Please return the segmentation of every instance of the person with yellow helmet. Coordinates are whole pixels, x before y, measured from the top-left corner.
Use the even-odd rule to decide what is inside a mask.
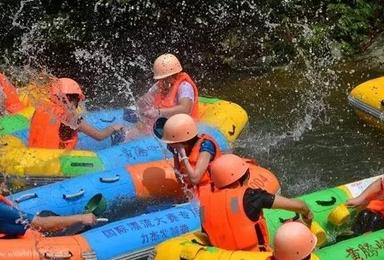
[[[225,154],[212,161],[209,171],[212,183],[201,188],[200,198],[201,212],[201,221],[203,229],[207,234],[212,245],[228,250],[265,251],[269,249],[269,242],[267,226],[263,214],[262,208],[276,208],[294,211],[301,214],[303,221],[310,224],[312,220],[312,213],[306,204],[300,200],[286,198],[278,195],[268,193],[268,192],[259,188],[255,189],[250,187],[248,182],[250,174],[248,165],[245,160],[233,154]]]
[[[41,104],[38,104],[31,120],[31,125],[29,135],[29,146],[37,148],[66,149],[74,149],[78,141],[78,132],[80,131],[97,140],[102,140],[110,136],[124,126],[118,124],[110,126],[102,130],[98,130],[87,123],[81,118],[77,111],[79,103],[85,99],[85,97],[78,83],[70,78],[59,78],[53,80],[50,85],[50,97],[48,101],[42,101]]]
[[[206,134],[199,135],[195,120],[190,115],[184,114],[177,114],[172,116],[164,122],[164,121],[157,126],[155,125],[155,133],[161,131],[157,136],[168,145],[168,149],[173,153],[174,157],[175,168],[183,175],[183,179],[191,187],[196,187],[196,192],[199,193],[199,187],[210,183],[210,178],[208,172],[208,167],[211,161],[221,155],[221,150],[214,138]],[[157,123],[162,120],[158,120]]]

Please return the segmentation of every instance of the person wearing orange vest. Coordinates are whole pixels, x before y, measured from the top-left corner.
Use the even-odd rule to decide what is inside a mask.
[[[123,140],[117,142],[120,142],[133,139],[141,135],[150,133],[151,128],[156,119],[161,117],[168,118],[175,114],[184,113],[190,115],[195,119],[198,119],[198,88],[196,84],[186,72],[184,72],[180,62],[176,56],[172,54],[163,54],[156,59],[153,65],[153,77],[156,81],[146,94],[139,98],[137,102],[137,110],[140,121],[135,127],[122,131],[121,136],[116,137],[116,140]],[[133,112],[128,109],[128,113]]]
[[[124,126],[116,124],[108,127],[102,130],[98,130],[87,123],[82,119],[76,111],[80,101],[84,101],[85,97],[78,83],[72,79],[66,78],[59,78],[52,81],[50,88],[50,99],[38,105],[31,120],[31,124],[29,136],[29,146],[36,148],[67,149],[75,149],[78,139],[78,130],[97,140],[102,140],[110,136]]]
[[[173,115],[181,113],[189,114],[196,119],[198,118],[198,89],[195,83],[187,73],[182,71],[183,69],[179,61],[175,55],[171,54],[163,54],[156,59],[153,66],[154,79],[158,81],[154,84],[150,89],[146,95],[139,99],[138,103],[138,107],[143,109],[141,112],[143,116],[151,118],[165,117],[168,118]]]
[[[206,134],[198,135],[197,125],[192,117],[186,114],[176,114],[167,119],[161,128],[162,134],[157,136],[162,138],[160,139],[168,145],[168,149],[173,153],[174,157],[175,168],[183,175],[183,180],[191,186],[195,186],[198,192],[200,186],[207,185],[210,183],[210,178],[208,172],[208,167],[211,161],[221,155],[221,150],[214,138]]]
[[[25,107],[20,100],[17,94],[17,90],[16,89],[7,78],[4,74],[0,73],[0,94],[2,106],[2,115],[5,112],[12,114],[16,113],[20,111],[25,108]]]
[[[265,251],[269,250],[269,242],[267,226],[262,211],[263,208],[276,208],[294,211],[302,215],[302,220],[309,224],[312,222],[312,213],[306,204],[300,200],[291,199],[270,193],[259,188],[255,189],[249,187],[248,181],[250,175],[249,166],[245,160],[233,154],[225,154],[214,160],[210,165],[210,171],[212,183],[201,188],[205,190],[200,193],[201,217],[201,221],[203,229],[207,234],[212,245],[223,249],[230,250]]]
[[[384,228],[384,201],[383,197],[384,193],[384,181],[383,177],[381,177],[368,186],[359,196],[350,199],[346,201],[345,205],[348,207],[366,207],[361,211],[359,212],[355,219],[351,229],[355,235],[359,235],[367,232],[371,232],[379,230]]]

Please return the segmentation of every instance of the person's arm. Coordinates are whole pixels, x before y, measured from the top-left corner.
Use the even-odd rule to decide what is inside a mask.
[[[379,179],[369,185],[360,195],[355,198],[350,199],[346,201],[345,205],[351,207],[356,207],[361,206],[368,203],[371,200],[379,196],[382,192],[382,178],[379,178]]]
[[[124,126],[121,125],[114,125],[107,127],[102,130],[99,130],[93,127],[87,123],[83,121],[82,121],[79,126],[79,131],[80,131],[93,138],[100,141],[112,135],[113,132],[118,130]]]
[[[302,215],[302,217],[303,221],[310,225],[311,222],[313,217],[311,212],[309,208],[305,202],[300,200],[293,199],[287,198],[277,195],[275,195],[275,197],[274,201],[272,205],[272,208],[277,209],[282,209],[296,212]]]
[[[78,215],[66,216],[57,216],[41,217],[37,216],[32,219],[32,223],[31,224],[32,228],[33,228],[42,232],[62,230],[76,224],[81,224],[85,225],[90,226],[94,225],[96,222],[96,218],[93,214],[89,213],[89,214]]]
[[[177,149],[177,150],[181,158],[181,163],[185,166],[186,170],[186,172],[192,184],[197,185],[200,181],[208,167],[209,164],[212,158],[212,155],[208,152],[204,151],[200,151],[198,159],[196,163],[196,166],[194,168],[190,163],[188,158],[186,155],[185,148],[181,147]]]
[[[168,108],[160,108],[159,111],[159,117],[164,117],[168,118],[176,114],[184,113],[185,114],[191,114],[192,110],[193,104],[192,100],[188,98],[182,98],[176,106]]]

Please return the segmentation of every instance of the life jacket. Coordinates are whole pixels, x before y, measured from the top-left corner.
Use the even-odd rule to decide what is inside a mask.
[[[0,203],[3,203],[9,206],[13,206],[12,202],[5,197],[1,195],[0,196]]]
[[[74,149],[78,141],[78,137],[77,130],[73,130],[73,132],[70,137],[63,138],[61,133],[63,125],[62,121],[60,120],[65,112],[65,108],[61,105],[51,102],[47,102],[37,107],[32,117],[31,122],[29,137],[29,147],[40,148],[63,149]]]
[[[197,141],[193,147],[189,155],[188,154],[188,159],[190,164],[193,168],[195,167],[199,157],[200,153],[200,149],[203,142],[203,141],[207,140],[211,141],[214,145],[215,149],[215,156],[212,160],[212,161],[217,158],[222,154],[220,147],[214,138],[206,134],[203,134],[198,136],[198,140]],[[203,174],[202,178],[201,178],[197,188],[200,186],[209,184],[211,181],[209,174],[208,167],[206,171]],[[186,175],[186,170],[183,164],[179,163],[180,167],[182,167],[178,170]],[[189,179],[185,179],[185,183],[190,183]]]
[[[159,80],[157,83],[157,89],[156,93],[154,97],[154,103],[155,107],[160,108],[168,108],[173,107],[177,105],[177,98],[179,87],[180,87],[182,82],[185,81],[192,85],[194,92],[194,102],[192,107],[191,116],[196,119],[198,119],[198,90],[196,85],[187,73],[183,72],[179,72],[181,73],[178,73],[176,78],[172,85],[168,94],[164,96],[161,92],[161,85],[160,87],[161,82]]]
[[[16,88],[9,81],[4,74],[0,73],[0,86],[5,95],[5,109],[10,113],[16,113],[20,111],[25,108],[25,107],[20,100],[17,94]]]
[[[375,199],[373,200],[372,200],[368,203],[367,208],[372,211],[376,213],[380,213],[384,218],[384,199]],[[381,181],[381,192],[383,196],[384,194],[384,178],[382,178]]]
[[[208,235],[211,245],[228,250],[264,251],[268,248],[269,243],[267,227],[263,214],[260,214],[258,220],[253,221],[248,218],[243,207],[243,199],[247,186],[243,186],[238,188],[233,188],[215,189],[213,185],[207,185],[200,188],[205,191],[200,193],[200,198],[201,211],[200,211],[202,227]]]
[[[372,200],[368,203],[367,208],[372,211],[376,213],[378,213],[384,216],[384,200],[382,199],[374,199],[376,200]]]

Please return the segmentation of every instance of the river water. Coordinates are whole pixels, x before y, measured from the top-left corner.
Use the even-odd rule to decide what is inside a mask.
[[[217,96],[238,103],[246,109],[250,117],[249,128],[236,144],[235,152],[245,156],[255,158],[258,163],[268,168],[278,176],[281,182],[283,195],[296,195],[338,185],[383,173],[384,142],[382,133],[360,122],[347,102],[347,95],[353,87],[365,81],[382,75],[383,71],[353,62],[346,64],[335,65],[331,68],[333,80],[307,81],[303,75],[309,72],[302,68],[279,68],[260,76],[252,76],[248,74],[233,74],[229,77],[212,79],[203,82],[210,95]],[[313,74],[317,71],[308,71]]]

